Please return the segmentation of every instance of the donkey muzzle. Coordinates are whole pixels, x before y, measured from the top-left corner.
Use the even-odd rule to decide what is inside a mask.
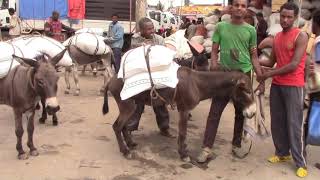
[[[256,103],[253,103],[247,107],[243,110],[243,113],[244,117],[251,119],[252,118],[255,116],[257,109]]]
[[[60,110],[60,106],[54,107],[48,106],[47,105],[46,110],[49,115],[53,115],[55,113]]]
[[[60,106],[59,105],[56,97],[49,97],[51,98],[47,98],[46,101],[46,109],[49,115],[51,115],[56,112],[60,110]]]

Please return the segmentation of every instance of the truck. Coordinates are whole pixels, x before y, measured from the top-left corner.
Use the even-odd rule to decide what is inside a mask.
[[[77,22],[79,23],[74,23],[74,21],[70,21],[66,16],[61,16],[61,21],[66,25],[73,26],[71,27],[75,29],[90,28],[102,28],[107,30],[110,22],[111,24],[111,15],[115,13],[119,14],[119,22],[124,28],[125,34],[130,34],[134,31],[135,23],[135,14],[136,0],[85,0],[85,18]],[[23,29],[33,30],[38,31],[43,31],[45,22],[48,17],[32,17],[32,14],[36,14],[36,12],[40,12],[44,11],[44,14],[48,16],[54,10],[61,11],[58,9],[54,9],[46,5],[46,0],[42,1],[43,5],[39,5],[30,6],[32,2],[37,0],[0,0],[0,20],[2,25],[1,28],[6,28],[9,24],[9,17],[8,8],[14,8],[17,10],[17,14],[22,20],[22,25]],[[21,9],[19,9],[21,3],[28,3],[31,8],[26,10],[24,9],[22,10],[28,14],[31,14],[31,17],[25,18],[20,16]],[[61,6],[61,3],[65,3],[66,8],[67,6],[67,0],[53,0],[47,4],[54,3],[55,8]],[[39,2],[34,2],[35,3],[40,3]]]
[[[159,32],[160,28],[164,28],[165,30],[178,29],[180,25],[176,16],[175,16],[170,12],[169,11],[163,12],[159,10],[156,10],[148,9],[146,13],[146,17],[148,17],[153,22],[155,29],[156,32]]]

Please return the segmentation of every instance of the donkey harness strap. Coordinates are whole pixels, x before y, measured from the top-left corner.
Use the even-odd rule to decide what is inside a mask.
[[[150,96],[151,100],[151,104],[153,107],[153,100],[156,100],[158,98],[164,102],[165,104],[169,104],[168,103],[157,91],[152,78],[151,73],[149,58],[149,54],[151,50],[152,45],[147,48],[147,51],[145,55],[145,59],[148,71],[150,83],[151,85]],[[176,87],[174,93],[173,97],[172,102],[169,103],[173,111],[175,109],[174,102],[174,98],[175,100],[177,88]],[[143,46],[144,48],[146,47],[144,46]]]

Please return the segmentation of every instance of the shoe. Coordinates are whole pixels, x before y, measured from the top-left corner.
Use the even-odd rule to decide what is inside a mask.
[[[273,163],[286,162],[292,160],[292,157],[290,155],[281,157],[279,156],[273,155],[275,156],[273,156],[268,159],[268,162]]]
[[[212,148],[206,147],[204,148],[203,148],[201,152],[197,158],[197,162],[200,163],[204,163],[209,159],[213,157],[213,153],[211,149]]]
[[[301,167],[297,169],[296,174],[298,177],[303,178],[307,176],[308,174],[308,172],[306,168]]]
[[[160,131],[160,135],[170,138],[175,138],[175,136],[170,133],[168,129],[165,129]]]

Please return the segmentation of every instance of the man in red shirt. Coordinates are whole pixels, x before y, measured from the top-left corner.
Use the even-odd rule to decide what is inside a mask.
[[[46,35],[53,38],[54,39],[60,42],[64,41],[65,39],[62,33],[62,29],[66,30],[69,33],[73,33],[74,31],[73,29],[63,24],[59,19],[59,12],[55,11],[52,12],[52,17],[50,17],[48,21],[44,24],[44,30]]]
[[[305,148],[303,109],[304,89],[304,74],[306,55],[306,50],[308,42],[308,35],[299,29],[294,27],[294,21],[298,18],[299,9],[297,5],[289,2],[283,5],[280,9],[280,23],[283,29],[283,31],[276,34],[273,44],[273,48],[270,61],[261,61],[261,65],[273,67],[276,62],[276,68],[272,70],[265,72],[262,77],[258,79],[262,81],[270,77],[273,78],[270,94],[271,131],[275,148],[275,155],[267,159],[271,163],[283,162],[291,160],[291,154],[297,167],[296,176],[303,177],[307,176],[306,162],[305,155],[306,155]]]

